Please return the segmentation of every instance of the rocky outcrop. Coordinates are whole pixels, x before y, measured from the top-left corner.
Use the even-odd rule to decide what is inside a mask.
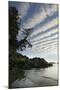
[[[13,63],[14,63],[14,66],[11,68],[15,67],[23,69],[27,69],[36,68],[43,68],[48,67],[54,65],[52,63],[48,63],[44,58],[35,57],[35,58],[30,59],[26,56],[24,56],[20,54],[16,54],[15,57],[15,59]]]

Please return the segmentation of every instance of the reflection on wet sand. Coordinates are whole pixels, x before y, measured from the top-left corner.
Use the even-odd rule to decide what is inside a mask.
[[[57,64],[55,64],[51,67],[50,67],[43,69],[37,69],[39,70],[35,69],[29,70],[25,70],[25,75],[24,73],[25,77],[23,79],[14,81],[14,83],[12,85],[13,88],[18,87],[22,87],[20,88],[24,87],[22,88],[26,87],[30,87],[41,86],[53,86],[58,85],[58,72],[57,74],[58,69]]]

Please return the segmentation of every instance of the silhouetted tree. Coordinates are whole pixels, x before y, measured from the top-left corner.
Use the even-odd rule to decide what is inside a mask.
[[[14,66],[15,65],[14,62],[17,56],[17,54],[16,50],[20,48],[20,50],[25,50],[22,48],[26,48],[26,45],[31,46],[29,47],[33,46],[29,43],[28,39],[27,39],[30,34],[30,29],[24,29],[23,33],[24,31],[25,33],[25,38],[24,36],[23,40],[18,41],[17,39],[18,31],[21,29],[19,27],[21,23],[18,22],[19,18],[18,9],[17,11],[16,7],[9,7],[9,62],[11,67]],[[11,66],[11,65],[12,65],[13,66]]]
[[[32,47],[31,43],[28,41],[28,36],[30,35],[31,31],[30,30],[32,29],[24,29],[25,35],[24,39],[23,39],[19,41],[20,49],[22,52],[24,49],[24,47],[25,49],[28,44],[28,47]]]
[[[24,39],[19,42],[17,41],[16,37],[18,34],[18,30],[20,30],[18,22],[19,17],[18,12],[18,10],[14,7],[9,7],[9,46],[10,44],[9,48],[11,49],[11,48],[15,50],[20,46],[21,51],[24,46],[26,48],[27,43],[29,46],[32,46],[28,41],[27,39],[30,33],[30,29],[24,29],[25,33],[25,35]]]

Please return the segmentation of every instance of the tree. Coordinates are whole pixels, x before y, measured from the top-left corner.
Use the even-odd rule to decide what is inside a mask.
[[[18,33],[19,28],[18,25],[18,20],[19,16],[18,18],[18,12],[15,7],[9,7],[9,43],[10,47],[9,45],[10,50],[12,47],[15,51],[18,45],[17,42],[16,37]]]
[[[25,47],[25,49],[27,44],[30,46],[32,46],[28,41],[27,39],[30,33],[30,29],[24,29],[25,33],[25,35],[24,39],[18,42],[18,39],[17,41],[16,37],[18,34],[18,30],[20,30],[18,20],[19,19],[18,10],[17,11],[16,7],[9,7],[9,46],[10,44],[9,48],[11,49],[11,48],[15,50],[19,47],[20,47],[20,50],[24,50],[21,48]]]
[[[29,42],[28,37],[31,33],[32,28],[31,30],[30,28],[28,29],[24,29],[25,36],[24,39],[23,39],[19,41],[20,49],[22,52],[24,49],[24,47],[25,49],[28,44],[28,47],[32,47],[31,43]]]
[[[22,48],[26,48],[27,45],[31,47],[32,46],[29,42],[28,39],[27,39],[30,34],[30,29],[24,29],[23,33],[24,32],[25,32],[25,36],[23,40],[19,41],[17,39],[18,31],[20,30],[19,25],[20,25],[18,21],[19,18],[18,11],[16,8],[17,7],[9,7],[9,63],[10,67],[11,67],[15,65],[16,57],[18,57],[17,54],[16,50],[20,48],[20,50],[25,50]]]

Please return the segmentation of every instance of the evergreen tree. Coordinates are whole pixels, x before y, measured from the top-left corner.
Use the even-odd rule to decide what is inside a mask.
[[[27,45],[31,47],[32,46],[29,42],[28,39],[27,39],[30,33],[30,29],[24,29],[25,33],[25,36],[23,40],[19,41],[17,39],[18,31],[20,30],[19,26],[20,24],[18,22],[19,17],[18,13],[18,9],[17,11],[16,7],[9,7],[9,64],[10,68],[11,68],[15,66],[15,62],[18,57],[17,54],[16,50],[20,48],[20,50],[25,50],[22,48],[26,48]]]

